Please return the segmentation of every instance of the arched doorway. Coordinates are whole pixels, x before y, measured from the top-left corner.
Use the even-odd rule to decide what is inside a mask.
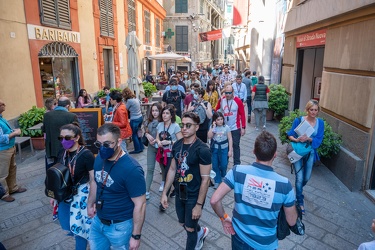
[[[53,42],[45,45],[38,53],[40,73],[42,86],[43,102],[48,98],[58,98],[61,96],[65,96],[70,98],[74,102],[78,93],[80,84],[79,80],[78,59],[78,55],[74,48],[67,44],[60,42]]]

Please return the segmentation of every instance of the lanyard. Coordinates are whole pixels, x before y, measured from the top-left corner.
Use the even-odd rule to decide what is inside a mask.
[[[188,153],[188,152],[193,144],[194,144],[197,138],[196,136],[194,140],[195,141],[193,141],[183,155],[182,156],[182,152],[184,144],[182,142],[182,144],[178,160],[178,167],[180,168],[181,165],[185,159]]]
[[[237,87],[237,92],[239,96],[242,85],[240,84],[238,89],[238,83],[236,87]]]
[[[164,134],[163,132],[162,139],[165,140],[166,139],[167,133],[169,130],[169,128],[172,122],[171,121],[167,128],[167,130],[165,130],[165,123],[163,123],[164,129]]]
[[[74,180],[75,166],[76,166],[77,156],[84,148],[84,147],[79,146],[77,150],[76,151],[75,155],[70,160],[70,156],[67,150],[66,150],[64,154],[63,159],[65,159],[67,158],[68,160],[68,168],[69,168],[72,179]],[[66,165],[66,164],[65,160],[64,161],[64,165]],[[71,164],[73,161],[73,167]]]

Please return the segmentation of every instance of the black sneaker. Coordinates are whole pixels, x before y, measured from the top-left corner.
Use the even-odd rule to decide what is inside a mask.
[[[176,197],[175,190],[173,190],[170,194],[169,198],[170,197],[171,198],[175,198]]]
[[[161,203],[160,204],[159,209],[161,212],[165,212],[166,211],[166,207],[165,209]]]

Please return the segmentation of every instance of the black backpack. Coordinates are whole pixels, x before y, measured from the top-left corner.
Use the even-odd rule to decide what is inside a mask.
[[[45,185],[45,192],[46,196],[54,199],[60,202],[68,199],[77,194],[77,189],[80,184],[80,182],[84,176],[81,179],[76,185],[73,185],[73,181],[68,167],[61,163],[57,163],[48,169],[46,174]],[[76,161],[81,154],[89,149],[82,149],[76,157]]]

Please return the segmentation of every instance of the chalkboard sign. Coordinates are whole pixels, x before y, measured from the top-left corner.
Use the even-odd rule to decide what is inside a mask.
[[[86,143],[86,147],[92,151],[92,153],[96,154],[98,153],[98,149],[94,146],[94,142],[96,141],[97,130],[103,123],[102,109],[100,108],[78,108],[74,109],[70,109],[69,111],[76,114],[78,118],[78,122],[79,122],[83,137]]]

